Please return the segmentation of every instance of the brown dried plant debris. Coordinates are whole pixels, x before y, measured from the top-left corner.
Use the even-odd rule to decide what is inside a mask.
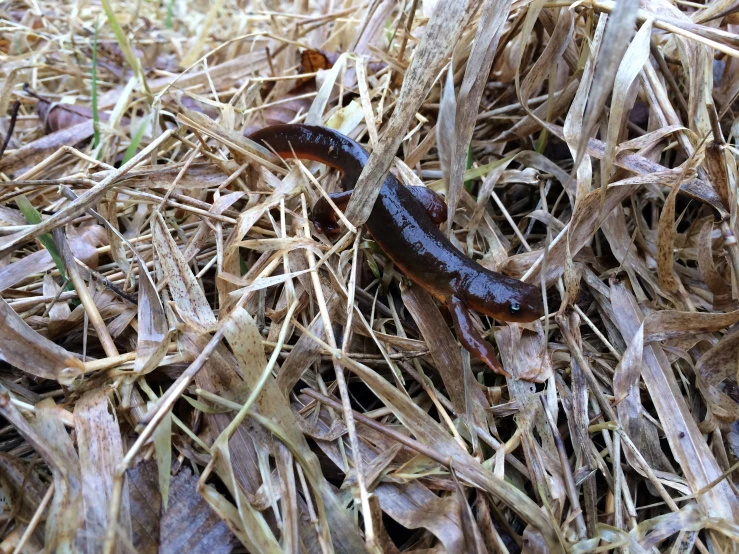
[[[739,115],[739,20],[732,0],[666,1],[357,0],[267,1],[64,2],[12,0],[0,5],[0,402],[0,548],[4,552],[448,552],[739,552],[739,257],[737,204]],[[442,229],[459,249],[482,265],[540,287],[547,315],[531,324],[512,324],[473,314],[474,324],[493,343],[508,377],[494,374],[459,344],[448,309],[415,285],[382,253],[363,226],[387,170],[407,185],[424,186],[444,195],[450,210]],[[254,130],[286,122],[329,126],[363,143],[372,154],[335,237],[324,236],[311,221],[314,203],[340,187],[336,173],[315,162],[284,160],[247,138]]]

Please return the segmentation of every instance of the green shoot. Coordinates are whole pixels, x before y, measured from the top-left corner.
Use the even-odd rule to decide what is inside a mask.
[[[25,195],[19,195],[15,200],[18,207],[28,223],[34,225],[42,223],[41,215],[34,207]],[[39,242],[46,248],[56,265],[63,279],[67,279],[62,259],[50,234],[46,233],[38,237]]]
[[[91,80],[91,90],[93,123],[94,125],[93,145],[93,150],[95,150],[99,147],[101,138],[100,135],[97,87],[97,61],[98,39],[99,24],[96,23],[94,31],[92,55]]]

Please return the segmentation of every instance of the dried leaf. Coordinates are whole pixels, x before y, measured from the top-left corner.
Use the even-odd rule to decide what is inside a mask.
[[[163,218],[159,214],[152,223],[152,241],[156,250],[165,277],[179,314],[187,323],[197,329],[207,330],[216,323],[215,316],[203,293],[202,289],[186,262],[177,245],[170,235]]]
[[[85,394],[75,406],[74,417],[78,446],[82,493],[88,552],[100,551],[108,520],[107,513],[112,494],[115,471],[123,458],[123,444],[117,421],[109,412],[109,400],[101,390]],[[119,529],[118,547],[122,549],[131,535],[131,524],[128,505],[128,490],[124,487],[119,518],[117,522]]]
[[[4,299],[0,298],[0,328],[3,338],[0,342],[0,356],[5,361],[33,375],[49,379],[62,379],[66,381],[70,381],[81,373],[85,368],[78,358],[68,351],[42,336],[28,326],[13,310]]]
[[[608,126],[605,155],[602,162],[601,175],[601,182],[605,184],[609,179],[619,133],[621,131],[623,115],[626,108],[627,95],[632,84],[644,65],[649,60],[649,46],[652,29],[652,21],[648,20],[641,27],[624,53],[613,83],[613,94],[610,107],[611,108]]]
[[[701,333],[708,333],[718,331],[739,321],[739,311],[722,314],[687,312],[683,312],[668,310],[663,310],[649,314],[644,320],[644,339],[648,342],[654,341],[661,342],[666,340],[695,335]]]
[[[68,146],[75,146],[91,138],[93,134],[93,122],[89,120],[41,137],[4,156],[0,160],[0,171],[7,174],[11,174],[26,168],[30,168],[61,148]]]
[[[703,354],[698,360],[696,364],[696,371],[710,384],[715,385],[727,378],[739,374],[739,334],[735,327],[710,349]]]
[[[132,541],[136,551],[145,554],[154,554],[158,552],[160,533],[160,520],[162,509],[162,501],[158,486],[156,462],[152,460],[140,461],[136,466],[126,471],[126,482],[128,486],[130,502],[130,514],[133,534]]]
[[[138,261],[139,275],[138,318],[138,332],[134,370],[137,373],[148,373],[155,368],[166,354],[170,339],[168,331],[168,324],[162,304],[150,275],[144,264]]]
[[[550,359],[545,347],[546,343],[544,331],[540,323],[536,321],[533,325],[534,332],[528,330],[518,324],[512,324],[496,329],[495,334],[496,341],[500,349],[503,366],[514,378],[541,383],[550,378],[552,374],[552,368]]]
[[[226,554],[231,552],[233,547],[233,536],[224,522],[210,508],[197,489],[197,478],[191,474],[190,470],[185,468],[174,477],[171,486],[169,507],[162,513],[160,525],[160,544],[158,552],[162,554],[187,552],[207,554]]]

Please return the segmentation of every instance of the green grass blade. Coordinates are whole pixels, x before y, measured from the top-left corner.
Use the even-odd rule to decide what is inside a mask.
[[[135,134],[132,138],[130,143],[123,157],[122,164],[124,164],[130,160],[134,156],[148,126],[151,116],[150,114],[142,121]]]
[[[471,143],[468,147],[467,157],[466,164],[466,170],[472,169],[472,160],[473,162],[472,154]],[[467,180],[464,182],[464,186],[467,191],[470,192],[472,184],[472,180]]]
[[[101,0],[107,19],[112,29],[126,61],[136,74],[146,91],[149,92],[149,89],[139,61],[136,57],[125,35],[116,18],[109,0]]]
[[[167,7],[167,11],[166,15],[165,26],[168,30],[172,28],[172,19],[174,7],[175,0],[170,0]]]
[[[93,150],[96,150],[100,144],[100,132],[98,106],[97,83],[97,60],[98,38],[99,25],[97,23],[95,26],[93,41],[91,76],[91,88],[92,112],[94,125],[93,146]]]
[[[67,279],[62,259],[50,234],[46,233],[38,237],[39,242],[46,248],[56,265],[63,279]],[[42,222],[41,214],[35,209],[25,195],[19,195],[15,200],[18,207],[29,224],[38,224]]]

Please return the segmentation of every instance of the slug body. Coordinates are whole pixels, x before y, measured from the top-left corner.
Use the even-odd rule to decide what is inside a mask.
[[[451,312],[459,340],[470,352],[478,356],[494,371],[505,374],[496,357],[493,347],[480,335],[469,313],[471,309],[503,321],[530,322],[542,317],[543,311],[540,290],[533,286],[484,268],[458,250],[439,229],[438,224],[446,219],[446,207],[440,196],[425,187],[405,187],[392,174],[388,174],[366,223],[367,229],[384,252],[405,275],[446,305]],[[265,128],[251,135],[251,139],[287,159],[294,157],[320,162],[342,172],[342,186],[345,192],[331,196],[339,208],[344,208],[369,156],[361,145],[336,131],[324,127],[300,125],[280,125]],[[322,198],[314,207],[313,214],[317,228],[330,232],[338,228],[336,213]]]

